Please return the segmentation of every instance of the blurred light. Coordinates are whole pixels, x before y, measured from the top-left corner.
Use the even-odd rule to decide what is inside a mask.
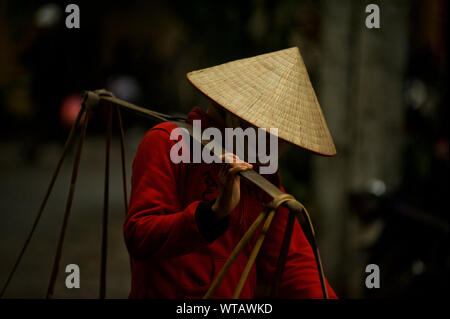
[[[414,275],[420,275],[424,272],[425,268],[425,265],[422,260],[418,259],[419,260],[416,260],[412,263],[411,270]]]
[[[427,89],[424,83],[418,79],[414,79],[410,84],[406,92],[406,102],[411,105],[414,109],[417,109],[421,107],[425,102],[427,98]]]
[[[37,27],[42,28],[49,28],[56,25],[59,21],[61,16],[61,9],[58,5],[51,3],[42,6],[37,10],[34,17],[34,21]]]
[[[60,111],[60,117],[61,125],[66,128],[71,127],[73,124],[81,108],[81,106],[82,100],[80,96],[75,94],[70,94],[72,95],[69,95],[63,100]]]
[[[137,101],[141,94],[141,90],[139,84],[137,80],[131,76],[126,75],[122,75],[114,78],[110,79],[108,86],[108,89],[117,97],[121,99],[133,102],[133,101]]]
[[[384,194],[386,190],[386,187],[384,182],[378,179],[370,179],[368,183],[368,189],[370,193],[376,196],[380,196]]]

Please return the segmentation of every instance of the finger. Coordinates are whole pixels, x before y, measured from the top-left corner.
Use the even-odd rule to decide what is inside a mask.
[[[225,154],[224,155],[224,160],[225,162],[230,164],[235,163],[241,163],[245,162],[243,161],[236,155],[232,153],[227,153]]]
[[[230,154],[230,159],[228,163],[228,165],[231,167],[235,167],[233,166],[244,164],[250,167],[251,168],[253,167],[252,164],[246,162],[242,160],[238,157],[233,154],[231,155],[234,155],[232,158]]]
[[[240,167],[245,167],[250,169],[253,168],[253,165],[249,163],[245,162],[241,162],[239,163],[234,163],[228,164],[229,168]]]
[[[225,153],[220,156],[220,159],[222,163],[227,163],[225,164],[231,163],[233,162],[233,158],[232,153]]]
[[[228,170],[228,174],[233,175],[234,175],[242,171],[244,171],[248,170],[252,168],[252,165],[247,163],[242,163],[244,164],[237,164],[232,167]]]

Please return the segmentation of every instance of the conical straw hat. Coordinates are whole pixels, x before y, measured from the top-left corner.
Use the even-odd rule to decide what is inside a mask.
[[[278,128],[278,134],[279,138],[316,153],[329,156],[336,155],[336,150],[334,144],[298,48],[294,47],[249,58],[241,59],[216,66],[188,73],[187,78],[194,86],[215,102],[242,119],[260,128]]]

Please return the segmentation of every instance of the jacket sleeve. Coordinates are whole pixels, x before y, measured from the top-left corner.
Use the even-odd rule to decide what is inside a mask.
[[[130,205],[124,225],[124,235],[127,248],[132,258],[139,259],[146,259],[153,256],[174,257],[186,254],[204,245],[208,245],[216,236],[205,238],[198,226],[200,220],[200,225],[204,225],[206,219],[202,217],[207,209],[201,201],[195,201],[183,208],[180,202],[178,191],[178,184],[182,179],[182,167],[183,163],[175,164],[170,160],[170,149],[177,141],[170,140],[170,134],[167,130],[156,127],[150,130],[143,139],[138,149],[133,165]],[[218,235],[225,230],[222,222],[220,228]]]
[[[281,282],[279,288],[279,297],[284,298],[319,299],[323,297],[319,276],[314,255],[312,249],[303,232],[298,222],[295,221],[287,258]],[[289,212],[287,208],[280,206],[270,227],[261,249],[262,254],[258,258],[258,271],[269,284],[273,282],[276,266],[280,251]],[[327,289],[329,298],[337,298],[336,294],[327,282]]]

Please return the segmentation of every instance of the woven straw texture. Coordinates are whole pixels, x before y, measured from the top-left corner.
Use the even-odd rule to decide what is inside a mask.
[[[322,155],[332,156],[336,154],[336,150],[303,61],[298,48],[294,47],[249,58],[241,59],[216,66],[188,73],[187,78],[193,85],[207,96],[223,107],[237,116],[254,125],[261,128],[278,128],[278,136],[282,139],[303,148]]]

